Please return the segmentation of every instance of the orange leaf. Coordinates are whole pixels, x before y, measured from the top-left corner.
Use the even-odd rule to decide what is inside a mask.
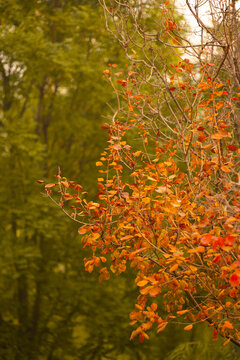
[[[156,303],[152,303],[151,307],[153,311],[156,311],[158,306]]]
[[[148,285],[148,281],[146,280],[142,280],[138,282],[137,285],[138,286],[142,287],[146,285],[147,283]]]
[[[140,151],[136,151],[136,152],[132,154],[136,157],[140,156],[142,152]]]
[[[159,193],[164,193],[168,192],[168,188],[165,186],[160,186],[156,188],[155,191]]]
[[[222,167],[221,165],[221,170],[228,173],[232,171],[226,166],[224,164]]]
[[[233,325],[227,320],[224,322],[223,328],[234,329]]]
[[[142,202],[145,204],[149,204],[151,201],[152,200],[148,197],[146,197],[142,199]]]
[[[158,333],[162,332],[165,328],[167,326],[168,322],[162,322],[162,323],[158,325],[158,328],[157,333]]]
[[[188,253],[191,253],[189,254],[194,253],[203,253],[205,251],[205,247],[203,246],[199,246],[193,249],[188,250]]]
[[[190,311],[188,310],[180,310],[182,311],[177,311],[177,315],[182,315]]]
[[[93,240],[97,240],[101,235],[98,233],[94,233],[93,235],[92,233],[92,238]]]
[[[230,342],[230,338],[226,340],[223,344],[223,346],[225,346]]]
[[[77,191],[81,191],[82,190],[82,186],[78,184],[75,186],[75,188]]]
[[[188,331],[192,329],[193,327],[193,325],[191,324],[184,327],[185,332],[186,331]]]
[[[219,140],[223,138],[224,136],[222,134],[216,133],[212,135],[211,134],[211,138],[215,140]]]
[[[98,167],[103,165],[103,163],[99,161],[97,162],[96,163],[97,168]]]
[[[118,77],[124,74],[122,73],[124,72],[120,72],[113,74]]]
[[[160,294],[161,291],[159,287],[155,287],[152,289],[150,289],[149,294],[151,297],[154,297]]]
[[[55,186],[57,184],[53,183],[48,183],[50,184],[45,185],[45,188],[51,188]]]
[[[178,268],[178,264],[174,264],[174,265],[170,267],[169,271],[172,272],[177,270]]]
[[[140,290],[140,293],[143,295],[147,295],[149,293],[152,288],[153,290],[153,286],[151,285],[152,286],[148,286]]]
[[[200,241],[203,246],[209,246],[212,242],[212,235],[210,234],[204,234],[201,239],[201,241]]]
[[[68,182],[66,181],[62,181],[61,184],[66,188],[70,187],[69,186]]]
[[[121,145],[119,144],[115,144],[114,146],[113,144],[113,149],[117,150],[121,150]]]

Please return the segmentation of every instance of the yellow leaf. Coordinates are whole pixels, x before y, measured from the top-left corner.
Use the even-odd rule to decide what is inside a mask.
[[[140,156],[142,152],[140,151],[136,151],[136,152],[132,154],[136,157]]]
[[[95,233],[92,235],[92,239],[96,240],[97,239],[101,236],[99,233]]]
[[[78,231],[79,234],[84,234],[88,232],[88,229],[85,227],[83,226],[79,228]]]
[[[151,201],[152,200],[148,197],[146,197],[142,199],[142,202],[145,204],[149,204]]]
[[[99,161],[97,162],[96,163],[97,168],[98,167],[103,165],[103,163]]]

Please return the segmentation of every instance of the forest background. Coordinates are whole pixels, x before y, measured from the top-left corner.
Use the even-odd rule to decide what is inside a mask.
[[[149,341],[141,344],[137,340],[129,341],[132,329],[129,323],[129,314],[133,309],[137,292],[130,269],[120,277],[115,277],[99,285],[97,273],[89,275],[84,269],[83,260],[88,251],[81,248],[81,239],[71,221],[53,207],[40,192],[36,180],[41,179],[48,181],[61,168],[65,176],[75,179],[88,189],[88,198],[94,199],[97,191],[96,185],[97,170],[95,165],[107,139],[107,135],[101,128],[111,114],[116,100],[111,88],[103,75],[103,70],[111,64],[116,64],[119,70],[126,68],[127,59],[118,45],[105,30],[101,7],[96,0],[81,1],[77,0],[12,0],[6,1],[0,0],[0,53],[0,90],[1,94],[0,125],[0,147],[1,151],[0,166],[0,219],[0,360],[28,360],[120,359],[182,359],[237,359],[239,355],[230,345],[223,347],[221,339],[212,343],[211,332],[205,324],[189,333],[180,331],[180,327],[171,325],[164,333],[153,335]],[[149,14],[149,21],[153,20],[156,15],[154,8]]]

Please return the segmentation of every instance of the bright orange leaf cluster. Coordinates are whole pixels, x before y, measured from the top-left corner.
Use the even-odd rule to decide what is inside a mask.
[[[91,272],[100,266],[100,282],[109,279],[111,272],[118,275],[125,271],[128,263],[135,271],[139,295],[136,302],[136,310],[130,314],[131,324],[136,326],[130,339],[138,336],[141,341],[148,338],[148,330],[155,326],[160,333],[170,323],[182,322],[185,331],[190,330],[199,323],[207,321],[213,330],[213,340],[218,334],[240,346],[240,303],[239,299],[240,289],[240,163],[239,158],[240,150],[233,120],[236,104],[239,100],[239,89],[228,80],[218,80],[213,74],[216,66],[208,61],[208,54],[203,52],[198,74],[193,72],[194,64],[187,58],[169,66],[160,98],[149,91],[147,81],[143,84],[135,62],[120,73],[116,71],[117,65],[111,65],[103,73],[112,86],[117,98],[118,107],[111,124],[105,123],[100,127],[109,134],[108,145],[96,165],[99,169],[98,188],[98,202],[88,201],[80,185],[57,176],[57,182],[45,186],[48,196],[62,208],[64,212],[79,224],[79,233],[82,237],[83,246],[92,249],[92,257],[84,260],[86,271]],[[175,31],[177,25],[173,20],[167,19],[164,31]],[[167,106],[159,105],[159,99],[165,99]],[[56,188],[59,198],[51,192]],[[170,114],[166,116],[167,109]]]

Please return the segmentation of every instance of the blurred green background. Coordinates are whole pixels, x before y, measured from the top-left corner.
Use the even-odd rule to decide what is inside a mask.
[[[99,127],[107,118],[115,101],[112,90],[102,75],[102,71],[111,63],[117,63],[120,70],[124,69],[126,60],[119,46],[105,30],[101,9],[96,0],[0,0],[0,148],[1,152],[0,165],[0,351],[0,360],[34,360],[149,359],[180,360],[188,359],[231,360],[239,358],[230,344],[223,348],[221,340],[212,342],[210,329],[203,325],[189,333],[182,331],[180,327],[170,327],[157,336],[153,333],[150,340],[141,344],[137,341],[129,341],[132,328],[129,324],[129,313],[133,311],[137,293],[133,275],[130,270],[120,277],[115,277],[99,285],[97,273],[89,274],[85,272],[82,259],[88,255],[81,247],[81,239],[77,232],[77,227],[49,202],[41,193],[41,187],[35,181],[39,179],[50,181],[60,166],[64,175],[82,184],[89,193],[89,198],[93,199],[97,191],[96,186],[97,171],[95,164],[104,148],[107,136]]]

